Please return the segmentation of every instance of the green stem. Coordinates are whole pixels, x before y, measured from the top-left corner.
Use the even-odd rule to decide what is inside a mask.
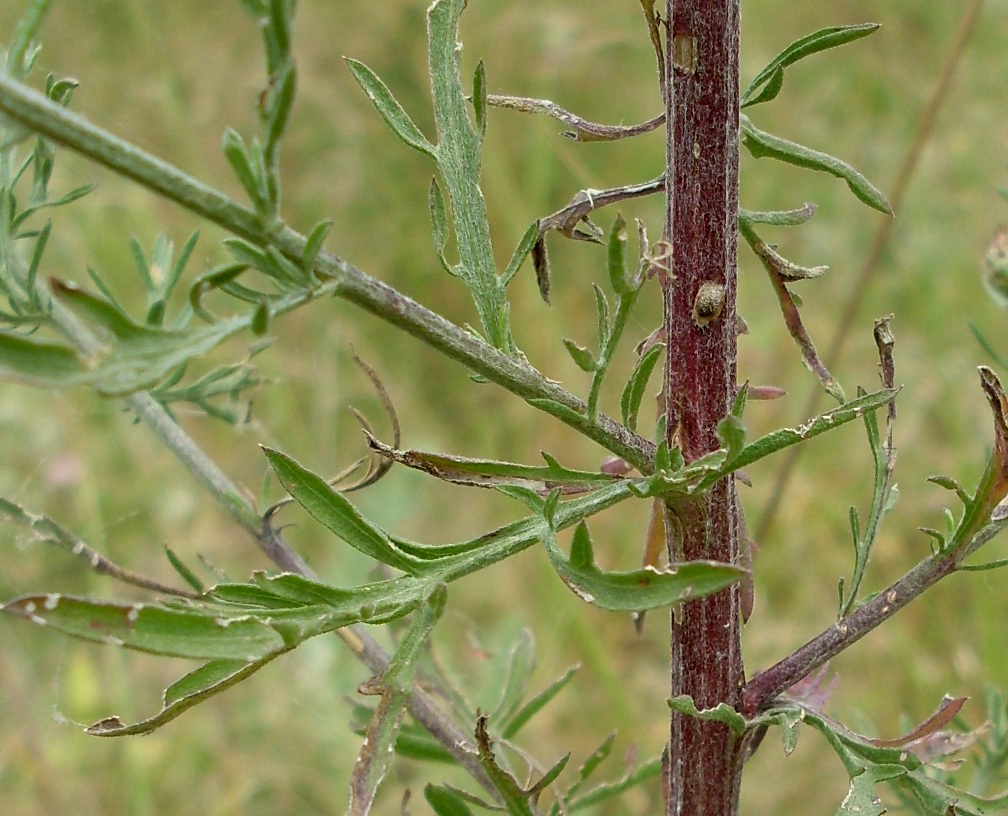
[[[102,129],[11,78],[0,75],[0,113],[38,133],[134,181],[258,246],[274,246],[294,262],[302,260],[306,237],[281,223],[265,224],[260,216],[169,164]],[[320,251],[315,261],[315,270],[334,280],[336,293],[417,338],[525,400],[549,400],[583,416],[587,410],[585,404],[524,361],[511,357],[338,257]],[[575,425],[587,436],[644,472],[651,472],[655,445],[601,413],[594,422]]]

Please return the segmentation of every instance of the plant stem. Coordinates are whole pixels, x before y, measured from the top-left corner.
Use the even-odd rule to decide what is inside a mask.
[[[672,244],[673,264],[665,286],[665,328],[668,340],[665,388],[668,443],[679,446],[688,462],[721,446],[715,432],[718,423],[729,411],[736,392],[736,316],[735,303],[738,190],[738,90],[739,0],[666,0],[666,19],[670,21],[667,47],[666,108],[668,120],[665,240]],[[724,703],[737,707],[744,678],[739,635],[740,615],[738,587],[673,610],[671,640],[671,696],[689,694],[699,710]],[[672,713],[666,782],[666,815],[737,814],[742,760],[742,747],[726,725]],[[666,525],[670,558],[677,560],[701,558],[733,563],[738,561],[738,518],[733,479],[727,478],[716,484],[708,496],[672,507],[673,522]],[[694,320],[694,302],[702,284],[723,286],[724,301],[719,314],[702,326]]]
[[[0,113],[45,137],[103,165],[241,237],[263,247],[272,245],[297,264],[304,255],[306,237],[279,222],[265,224],[260,216],[171,165],[100,128],[22,84],[0,74]],[[315,260],[316,271],[337,281],[337,295],[356,304],[522,398],[556,402],[585,418],[586,404],[550,380],[525,361],[500,352],[476,336],[370,276],[343,259],[322,250]],[[591,422],[578,422],[575,427],[590,438],[647,474],[653,467],[654,445],[601,413]]]

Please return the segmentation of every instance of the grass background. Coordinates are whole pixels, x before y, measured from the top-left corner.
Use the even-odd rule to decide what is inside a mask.
[[[367,675],[334,638],[318,639],[149,738],[102,741],[76,727],[113,713],[138,719],[156,710],[160,691],[189,665],[70,641],[0,619],[0,804],[10,813],[319,814],[341,812],[357,743],[346,727],[356,686]],[[998,347],[1008,343],[1004,315],[984,296],[978,262],[1006,207],[996,192],[1008,175],[1003,44],[1008,38],[1008,2],[989,0],[963,60],[835,373],[848,391],[877,382],[870,322],[895,311],[897,380],[904,384],[896,433],[901,500],[884,527],[867,582],[869,591],[885,585],[928,552],[918,525],[939,527],[951,496],[923,479],[944,472],[970,484],[981,470],[991,433],[973,367],[986,360],[967,329],[972,319]],[[346,54],[377,69],[424,130],[431,133],[423,34],[425,2],[301,3],[296,34],[301,86],[283,156],[284,218],[301,231],[327,216],[336,222],[326,247],[460,323],[475,320],[467,292],[437,267],[425,207],[431,165],[390,137],[341,62]],[[367,383],[349,360],[350,342],[381,373],[401,414],[405,446],[533,462],[544,449],[575,467],[596,467],[601,451],[491,385],[478,386],[431,351],[346,304],[329,299],[275,325],[276,343],[256,361],[273,383],[256,394],[251,423],[237,430],[184,410],[183,423],[234,478],[258,495],[266,471],[257,443],[276,445],[318,471],[333,472],[360,454],[361,440],[346,404],[380,415]],[[99,0],[58,4],[45,25],[39,72],[79,78],[73,109],[240,199],[218,145],[225,126],[251,135],[263,76],[256,25],[231,2]],[[192,563],[199,553],[238,580],[265,563],[240,533],[128,413],[83,391],[50,393],[5,384],[0,409],[0,492],[65,523],[109,556],[134,570],[170,579],[163,543]],[[526,626],[538,642],[537,688],[575,662],[583,667],[571,688],[530,727],[521,743],[546,763],[571,749],[577,764],[614,728],[619,732],[611,773],[626,755],[655,756],[666,738],[667,632],[656,614],[639,638],[625,618],[586,608],[560,586],[540,550],[533,549],[486,574],[456,584],[434,646],[477,706],[491,710],[508,648]],[[791,0],[743,6],[743,83],[789,42],[822,26],[875,20],[884,26],[870,39],[794,66],[779,100],[752,115],[759,126],[841,156],[889,190],[966,4],[853,0],[835,9]],[[479,0],[463,16],[464,72],[485,59],[492,91],[546,97],[599,122],[638,122],[659,110],[653,62],[636,3],[565,0],[544,4]],[[1003,576],[996,572],[954,577],[832,664],[840,678],[830,711],[873,733],[892,737],[933,710],[943,693],[970,694],[966,720],[981,723],[985,686],[1008,687]],[[743,634],[748,671],[768,665],[833,621],[837,578],[849,572],[848,505],[868,509],[871,459],[860,428],[852,424],[809,445],[756,561],[756,612]],[[570,144],[553,121],[494,110],[486,145],[484,188],[502,263],[529,222],[562,206],[576,190],[649,179],[663,166],[661,133],[614,145]],[[219,232],[69,154],[61,155],[56,190],[93,178],[100,187],[90,198],[56,213],[44,274],[82,282],[87,264],[108,278],[126,303],[141,304],[128,238],[149,246],[162,230],[180,244],[195,227],[203,229],[190,274],[222,258]],[[801,285],[806,323],[824,348],[881,216],[861,206],[839,181],[743,157],[741,201],[748,209],[785,209],[813,200],[820,209],[810,225],[771,236],[789,258],[832,267],[828,277]],[[510,287],[515,335],[533,363],[577,393],[588,385],[561,349],[561,336],[590,344],[595,332],[590,282],[604,283],[604,258],[598,248],[552,239],[553,308],[540,302],[529,268]],[[419,541],[466,539],[515,515],[495,493],[467,492],[397,468],[378,486],[357,496],[364,514]],[[799,421],[812,381],[785,332],[759,265],[740,251],[740,309],[752,331],[740,341],[740,377],[786,387],[789,398],[751,406],[746,418],[753,434]],[[746,777],[743,813],[830,814],[847,788],[838,760],[809,732],[787,759],[771,734]],[[0,596],[43,590],[121,595],[126,591],[8,530],[1,532]],[[288,536],[324,576],[341,585],[367,577],[371,566],[290,509]],[[646,519],[638,508],[622,508],[593,522],[599,559],[614,569],[637,563]],[[377,811],[395,814],[403,788],[415,791],[410,813],[426,813],[418,792],[443,770],[401,762],[388,779]],[[753,526],[763,513],[777,465],[762,462],[742,496]],[[630,337],[644,337],[660,320],[657,291],[638,309]],[[653,813],[654,790],[636,792],[611,813]],[[660,233],[660,200],[623,207]],[[632,364],[629,339],[603,408],[615,413],[620,374]],[[0,6],[0,38],[8,40],[20,3]]]

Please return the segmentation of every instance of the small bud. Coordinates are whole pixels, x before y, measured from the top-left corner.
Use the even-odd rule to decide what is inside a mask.
[[[695,299],[693,311],[693,321],[700,328],[704,328],[719,316],[723,308],[725,297],[725,287],[721,284],[708,282],[701,285]]]

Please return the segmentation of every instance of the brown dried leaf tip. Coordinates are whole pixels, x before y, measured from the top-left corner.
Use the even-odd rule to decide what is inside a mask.
[[[987,366],[980,366],[978,370],[981,378],[981,385],[992,411],[994,428],[994,464],[996,472],[987,497],[987,504],[992,507],[991,520],[996,522],[1008,519],[1008,505],[1003,501],[1008,494],[1008,398],[996,374]]]

